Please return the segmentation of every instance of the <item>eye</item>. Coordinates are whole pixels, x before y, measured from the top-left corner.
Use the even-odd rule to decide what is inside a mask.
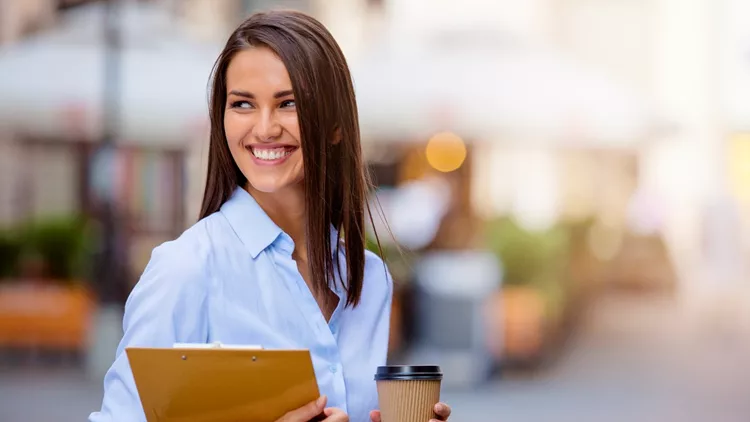
[[[294,108],[296,105],[294,100],[285,100],[281,102],[280,107],[283,108]]]
[[[244,100],[239,100],[241,101],[236,101],[231,103],[230,107],[233,108],[249,109],[253,107],[252,106],[249,102]]]

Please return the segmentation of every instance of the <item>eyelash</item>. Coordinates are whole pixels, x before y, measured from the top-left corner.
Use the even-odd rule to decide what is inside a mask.
[[[231,108],[252,108],[252,106],[248,101],[240,100],[242,101],[236,101],[232,103],[231,104]],[[286,100],[282,101],[280,106],[286,109],[285,104],[290,103],[292,103],[291,106],[294,106],[296,105],[294,100]],[[247,104],[251,106],[251,107],[244,107],[241,105],[246,104]]]
[[[236,101],[232,103],[231,104],[231,108],[246,108],[241,106],[243,105],[241,104],[246,104],[250,105],[251,104],[247,101]]]

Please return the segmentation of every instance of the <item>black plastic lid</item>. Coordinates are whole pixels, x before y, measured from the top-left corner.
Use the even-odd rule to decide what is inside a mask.
[[[375,381],[394,380],[442,380],[443,375],[439,366],[433,365],[411,366],[392,365],[388,366],[379,366],[375,375]]]

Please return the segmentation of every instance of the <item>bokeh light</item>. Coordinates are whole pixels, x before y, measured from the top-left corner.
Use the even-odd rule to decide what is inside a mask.
[[[460,137],[452,133],[446,132],[442,132],[433,136],[428,142],[425,153],[428,163],[435,169],[441,172],[449,172],[454,171],[461,167],[466,158],[467,152],[465,143]]]

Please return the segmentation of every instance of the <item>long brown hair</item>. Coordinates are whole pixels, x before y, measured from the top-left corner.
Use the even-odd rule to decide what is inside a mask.
[[[318,293],[329,287],[329,280],[335,280],[334,268],[341,279],[340,268],[333,258],[338,255],[341,242],[335,241],[336,251],[332,251],[331,225],[343,234],[346,263],[347,306],[355,306],[360,302],[365,266],[365,209],[370,215],[366,200],[370,182],[362,160],[357,109],[352,81],[344,55],[330,33],[320,22],[303,13],[291,11],[273,11],[253,14],[232,33],[214,66],[209,106],[211,127],[207,177],[200,219],[216,212],[238,186],[244,186],[247,181],[231,156],[224,129],[224,115],[227,96],[225,78],[230,61],[241,50],[256,46],[264,46],[275,52],[285,65],[291,80],[299,120],[304,167],[307,247],[313,288]]]

